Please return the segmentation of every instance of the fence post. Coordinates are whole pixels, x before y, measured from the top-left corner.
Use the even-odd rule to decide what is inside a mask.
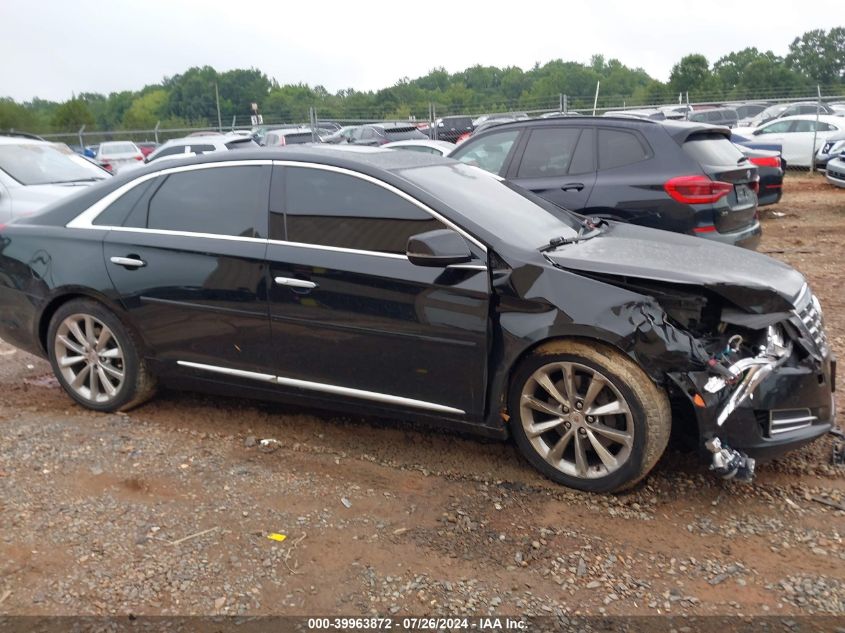
[[[817,83],[817,103],[815,124],[814,129],[812,149],[810,159],[810,174],[815,173],[815,161],[816,149],[817,135],[821,105],[821,98],[820,85]]]
[[[592,113],[594,117],[596,113],[598,94],[599,96],[600,81],[597,81],[596,91],[595,93],[593,109]]]
[[[438,140],[438,132],[436,124],[436,105],[432,103],[432,121],[430,131],[431,129],[432,134],[430,138],[433,140]]]
[[[154,129],[154,135],[156,144],[159,144],[159,135],[160,121],[157,121],[156,125]]]
[[[568,97],[565,93],[563,96],[563,113],[568,113]]]
[[[564,109],[563,108],[564,98],[562,93],[559,93],[559,113],[563,113]]]
[[[78,137],[80,146],[83,150],[84,152],[84,148],[83,133],[86,127],[84,123],[78,131]]]
[[[237,115],[233,115],[233,117],[231,127],[231,131],[234,131],[236,124]]]

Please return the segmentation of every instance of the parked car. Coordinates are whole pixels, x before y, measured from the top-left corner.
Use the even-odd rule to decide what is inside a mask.
[[[731,108],[711,108],[713,109],[702,110],[689,113],[687,120],[702,123],[707,123],[715,125],[723,125],[730,128],[738,126],[738,114],[736,110]]]
[[[398,141],[385,144],[380,147],[386,149],[395,149],[405,151],[409,151],[432,154],[438,156],[446,156],[455,148],[454,144],[444,141],[437,141],[425,139],[421,140],[411,139],[413,140]]]
[[[146,163],[159,160],[170,160],[190,157],[209,153],[245,149],[254,149],[258,147],[251,136],[233,135],[216,135],[199,137],[192,136],[169,140],[160,146],[145,159]]]
[[[686,105],[674,105],[670,106],[662,106],[657,109],[663,112],[665,119],[680,120],[686,119],[687,115],[693,111],[691,107]]]
[[[361,126],[355,125],[345,126],[333,133],[322,138],[322,142],[329,144],[345,144],[351,142],[354,136],[354,131]]]
[[[112,141],[100,143],[95,159],[104,169],[113,173],[117,173],[128,166],[134,166],[144,159],[144,155],[135,143],[130,141]]]
[[[664,120],[667,118],[664,111],[657,109],[631,109],[629,110],[608,111],[603,114],[603,116],[614,117],[628,117],[652,120]]]
[[[739,120],[750,119],[756,116],[765,110],[770,104],[766,102],[749,102],[747,103],[733,104],[729,106],[735,110]]]
[[[318,133],[312,133],[311,128],[284,128],[282,129],[271,129],[266,132],[263,140],[262,145],[269,147],[320,142],[320,137]]]
[[[826,169],[827,164],[830,159],[838,157],[841,153],[845,152],[845,132],[830,135],[826,138],[824,143],[817,153],[815,159],[815,167],[822,170]]]
[[[455,143],[460,136],[467,133],[472,133],[474,126],[472,117],[466,116],[450,116],[446,117],[435,119],[433,128],[425,130],[428,136],[432,139]]]
[[[88,158],[95,159],[96,156],[99,149],[99,143],[94,145],[86,146],[83,151],[83,155]]]
[[[819,149],[821,149],[828,138],[839,132],[845,132],[845,117],[822,115],[817,118],[815,115],[797,115],[799,116],[782,117],[755,128],[735,128],[736,134],[760,141],[781,145],[783,156],[791,166],[810,167]]]
[[[51,143],[18,136],[0,135],[0,226],[16,218],[32,215],[50,203],[70,195],[91,184],[111,177],[109,173],[91,161],[73,152],[67,145]]]
[[[780,152],[762,149],[757,149],[737,144],[736,146],[749,161],[756,166],[759,178],[757,198],[758,207],[770,205],[779,202],[782,196],[783,180],[786,164]]]
[[[828,161],[825,172],[826,178],[829,183],[841,188],[845,188],[845,153],[843,153],[838,156]]]
[[[476,128],[480,125],[489,121],[498,120],[508,121],[517,120],[526,120],[530,118],[525,112],[507,112],[505,113],[498,113],[484,114],[477,117],[472,120],[473,127]]]
[[[369,124],[356,127],[352,132],[349,143],[354,145],[375,146],[380,146],[390,142],[394,142],[402,140],[427,139],[428,137],[413,125],[405,122]]]
[[[175,166],[157,162],[83,193],[43,213],[0,230],[0,338],[50,361],[59,384],[74,402],[98,412],[126,411],[152,397],[156,384],[283,400],[353,413],[408,417],[514,440],[528,461],[557,483],[596,492],[626,489],[647,475],[662,454],[672,431],[689,434],[720,476],[749,479],[754,466],[745,454],[769,459],[827,434],[835,417],[832,393],[835,369],[817,301],[799,272],[766,256],[673,233],[574,215],[477,168],[434,156],[322,146],[208,154]]]
[[[155,149],[159,147],[159,143],[153,142],[146,142],[140,142],[136,144],[142,153],[145,158],[151,154]]]
[[[585,214],[693,235],[754,249],[760,240],[761,228],[756,216],[757,171],[730,141],[729,129],[682,121],[655,121],[630,117],[580,117],[527,121],[503,124],[472,137],[457,147],[450,157],[491,171],[563,208]]]
[[[796,102],[798,103],[777,104],[770,106],[754,117],[740,121],[738,127],[757,127],[765,123],[775,119],[800,115],[815,115],[818,109],[819,113],[823,115],[833,115],[834,111],[825,103],[817,104],[817,102]]]

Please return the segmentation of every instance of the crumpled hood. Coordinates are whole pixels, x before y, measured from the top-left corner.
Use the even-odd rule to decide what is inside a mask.
[[[756,313],[790,310],[805,282],[803,276],[793,268],[773,258],[745,249],[686,235],[613,222],[602,235],[577,243],[566,245],[545,254],[554,265],[569,270],[704,287],[724,297],[743,309]]]

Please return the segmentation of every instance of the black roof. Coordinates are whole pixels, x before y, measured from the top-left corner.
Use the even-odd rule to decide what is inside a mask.
[[[731,134],[730,128],[702,123],[679,120],[654,120],[623,116],[581,116],[577,117],[560,117],[541,119],[532,119],[500,123],[490,127],[477,135],[480,137],[504,129],[528,127],[558,127],[562,125],[568,126],[601,125],[606,126],[610,124],[616,127],[646,128],[656,126],[662,127],[676,142],[682,143],[693,134],[706,133],[717,133],[729,138]]]

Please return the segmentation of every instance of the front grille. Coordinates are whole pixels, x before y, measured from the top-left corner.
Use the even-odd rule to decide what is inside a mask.
[[[796,303],[795,309],[795,313],[800,321],[802,333],[814,343],[817,351],[824,356],[828,350],[828,340],[824,328],[823,316],[820,308],[820,304],[807,285],[805,285]]]
[[[810,409],[803,409],[773,410],[769,412],[769,423],[768,436],[772,437],[811,426],[818,419],[812,415]]]
[[[829,163],[826,170],[827,175],[834,179],[841,180],[845,181],[845,171],[842,171],[836,168],[831,168]]]

